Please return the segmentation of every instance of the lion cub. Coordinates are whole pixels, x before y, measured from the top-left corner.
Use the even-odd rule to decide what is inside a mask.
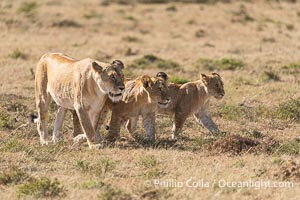
[[[159,107],[158,112],[163,114],[174,115],[174,120],[172,132],[172,139],[174,139],[178,136],[182,129],[184,123],[189,116],[193,115],[198,123],[205,126],[211,133],[215,135],[219,132],[217,125],[213,121],[210,116],[209,109],[209,98],[214,97],[217,99],[221,99],[225,94],[223,82],[219,74],[213,73],[210,75],[201,74],[200,79],[195,81],[182,84],[178,84],[170,83],[168,87],[168,93],[171,98],[171,102],[169,103],[167,107]],[[128,122],[132,127],[137,120],[130,119],[132,120]]]

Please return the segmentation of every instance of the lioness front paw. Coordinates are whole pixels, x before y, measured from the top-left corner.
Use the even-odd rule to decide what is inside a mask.
[[[48,145],[50,142],[51,141],[45,140],[40,140],[40,144],[43,145]]]
[[[80,134],[76,136],[73,140],[73,145],[76,145],[87,141],[86,135],[84,134]]]

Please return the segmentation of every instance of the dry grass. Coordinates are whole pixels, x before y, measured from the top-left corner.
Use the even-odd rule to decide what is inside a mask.
[[[100,1],[96,0],[78,1],[49,0],[41,1],[15,1],[3,0],[0,4],[0,69],[0,199],[36,198],[85,199],[195,199],[201,197],[208,199],[295,199],[299,198],[299,163],[300,145],[299,140],[300,104],[299,81],[300,68],[298,52],[300,44],[299,39],[300,12],[298,3],[293,1],[244,1],[190,0],[198,4],[186,4],[167,0],[115,1]],[[135,141],[122,129],[123,139],[100,150],[88,150],[87,145],[72,147],[72,129],[71,116],[68,112],[63,128],[64,142],[57,145],[40,146],[35,125],[29,123],[28,116],[35,111],[34,98],[34,70],[39,58],[46,52],[62,52],[79,59],[89,57],[105,61],[121,59],[126,65],[125,75],[132,77],[142,74],[154,75],[160,71],[167,71],[172,82],[182,83],[198,79],[200,73],[218,72],[224,79],[226,95],[221,101],[211,101],[212,116],[222,131],[220,137],[214,138],[191,118],[187,120],[180,138],[176,141],[171,140],[172,117],[158,115],[157,120],[157,141],[151,143],[143,141]],[[233,187],[219,187],[218,180],[237,181],[245,181],[249,180],[292,181],[295,185],[291,188],[267,188],[261,189]],[[195,180],[202,179],[210,183],[210,188],[166,187],[158,187],[145,181],[156,179],[186,181],[191,178]],[[51,132],[57,106],[51,104],[49,115]],[[144,130],[139,129],[143,137]]]

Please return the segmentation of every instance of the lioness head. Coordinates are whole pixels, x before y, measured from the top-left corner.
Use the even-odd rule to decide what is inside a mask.
[[[167,107],[170,102],[170,97],[168,94],[168,78],[167,74],[163,72],[159,72],[156,76],[148,80],[145,80],[144,83],[144,87],[146,88],[150,95],[153,101],[154,101],[158,102],[158,106],[162,108],[163,108]]]
[[[224,86],[223,82],[219,74],[215,73],[213,73],[210,75],[201,74],[201,78],[205,84],[208,90],[208,93],[212,96],[213,96],[217,99],[221,99],[225,95]]]
[[[123,63],[118,60],[114,60],[109,66],[105,67],[101,67],[98,63],[94,62],[92,63],[92,67],[95,73],[94,74],[94,78],[97,83],[97,84],[101,91],[108,95],[109,98],[114,102],[120,101],[122,98],[123,93],[125,88],[124,81],[124,75],[122,71],[124,67]]]

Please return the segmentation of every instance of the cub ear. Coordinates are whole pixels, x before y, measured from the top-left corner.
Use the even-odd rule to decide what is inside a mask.
[[[168,79],[168,75],[164,72],[158,72],[156,76],[157,78],[161,78],[165,81],[169,80]]]
[[[94,71],[95,69],[95,71],[100,73],[104,70],[103,69],[98,63],[94,62],[92,62],[92,67]]]
[[[206,79],[207,77],[207,75],[201,73],[201,77],[202,79]]]
[[[114,60],[111,64],[117,68],[120,68],[118,69],[123,70],[124,69],[124,65],[122,61],[118,60]]]
[[[215,75],[220,77],[221,76],[217,73],[213,72],[212,75]]]
[[[145,77],[142,77],[143,86],[146,88],[151,87],[154,85],[153,80],[152,82],[151,78],[146,76],[147,77],[143,76]]]

